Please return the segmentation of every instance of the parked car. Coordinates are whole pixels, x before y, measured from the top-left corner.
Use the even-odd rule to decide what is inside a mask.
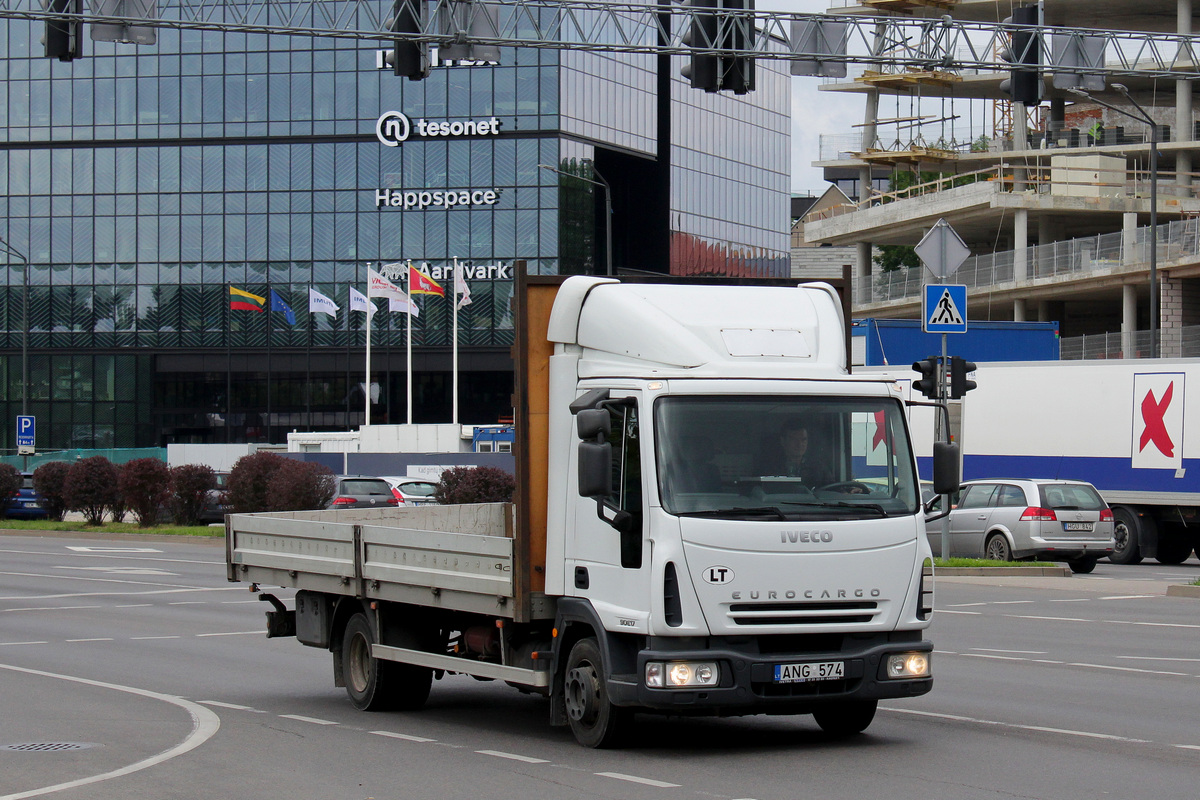
[[[401,505],[413,505],[436,504],[434,493],[437,486],[436,482],[418,478],[398,476],[382,476],[382,479],[388,482],[395,497],[399,500]]]
[[[1114,515],[1094,487],[1087,482],[1043,479],[990,479],[969,481],[963,484],[958,503],[949,514],[951,555],[977,557],[1004,561],[1031,557],[1065,562],[1077,573],[1091,572],[1099,558],[1111,553],[1114,546]],[[936,523],[927,534],[935,553],[940,554],[940,532]]]
[[[400,505],[399,500],[394,496],[390,484],[382,478],[359,476],[340,476],[337,480],[336,492],[328,507],[334,509],[384,507]]]
[[[48,514],[42,502],[41,498],[33,488],[32,473],[24,472],[22,476],[22,487],[8,501],[6,511],[7,519],[35,520],[48,518]]]
[[[233,508],[227,501],[225,494],[229,472],[216,472],[217,486],[208,492],[199,516],[200,521],[206,523],[224,523],[226,514],[233,512]]]

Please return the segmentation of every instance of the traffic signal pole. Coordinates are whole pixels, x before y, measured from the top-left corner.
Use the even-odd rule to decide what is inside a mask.
[[[948,363],[948,342],[946,333],[941,333],[941,357],[938,370],[939,401],[946,407],[946,413],[939,416],[939,426],[944,428],[941,441],[948,442],[952,440],[950,429],[950,421],[947,403]],[[941,554],[943,559],[950,558],[950,530],[949,526],[950,494],[945,494],[942,501],[943,505],[942,510],[945,514],[941,520]],[[942,283],[946,282],[943,277]]]

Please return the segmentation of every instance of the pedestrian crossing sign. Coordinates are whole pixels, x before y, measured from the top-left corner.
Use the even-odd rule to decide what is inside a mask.
[[[965,333],[967,329],[967,294],[965,285],[935,284],[927,284],[924,288],[922,317],[923,321],[923,331],[929,333]]]

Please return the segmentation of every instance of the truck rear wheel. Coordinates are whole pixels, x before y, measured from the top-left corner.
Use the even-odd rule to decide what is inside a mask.
[[[581,745],[592,748],[610,748],[618,745],[628,727],[632,714],[628,709],[618,707],[609,702],[600,648],[595,638],[589,637],[575,643],[568,657],[563,689],[568,722],[574,736]]]
[[[1142,521],[1135,512],[1125,506],[1114,506],[1113,510],[1114,520],[1114,550],[1109,556],[1110,563],[1119,564],[1136,564],[1142,561],[1139,544],[1141,537]]]
[[[869,700],[865,701],[846,701],[829,705],[814,711],[813,716],[818,725],[828,734],[840,737],[861,733],[870,725],[877,710],[878,700]]]
[[[428,697],[432,679],[432,670],[375,658],[370,652],[376,636],[366,616],[360,613],[352,616],[347,623],[341,649],[342,666],[347,693],[356,709],[370,711],[395,710],[416,710],[423,706]]]
[[[1189,558],[1193,550],[1192,540],[1186,528],[1177,524],[1162,524],[1159,528],[1158,545],[1156,558],[1159,563],[1171,565],[1181,564]]]

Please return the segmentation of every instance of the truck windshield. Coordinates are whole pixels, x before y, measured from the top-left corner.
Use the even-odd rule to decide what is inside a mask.
[[[664,509],[676,515],[763,520],[796,519],[862,519],[913,514],[919,509],[919,491],[900,402],[879,398],[676,396],[660,398],[655,405],[655,452],[659,491]]]

